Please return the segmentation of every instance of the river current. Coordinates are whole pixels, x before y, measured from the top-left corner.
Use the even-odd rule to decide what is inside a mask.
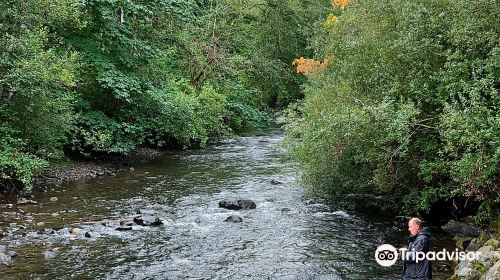
[[[283,159],[284,151],[279,144],[283,137],[281,130],[275,129],[265,133],[243,136],[213,144],[206,149],[175,152],[153,163],[141,165],[112,177],[100,178],[68,184],[45,193],[34,193],[39,204],[22,206],[23,213],[29,213],[29,219],[6,215],[0,217],[5,225],[16,222],[11,233],[1,239],[0,243],[16,251],[20,255],[7,266],[0,266],[0,279],[401,279],[401,263],[388,268],[378,265],[374,258],[375,250],[382,242],[404,247],[407,234],[404,222],[394,222],[394,218],[377,213],[361,213],[331,209],[326,205],[304,198],[304,188],[296,182],[298,176],[291,163]],[[109,225],[110,221],[119,221],[140,212],[149,213],[160,218],[164,225],[157,227],[132,226],[132,230],[118,231]],[[238,198],[251,199],[257,204],[257,209],[236,211],[219,208],[218,201]],[[437,229],[432,229],[435,249],[450,248],[452,242]],[[223,222],[229,215],[238,215],[244,220],[240,223]],[[67,233],[64,228],[78,227],[82,229],[80,236]],[[445,279],[452,273],[437,271],[435,279]],[[43,254],[49,249],[55,253],[55,258],[46,259]],[[64,229],[58,233],[46,233],[42,228]],[[90,237],[82,236],[88,230]],[[49,200],[55,196],[57,201]],[[14,210],[0,209],[5,212]]]

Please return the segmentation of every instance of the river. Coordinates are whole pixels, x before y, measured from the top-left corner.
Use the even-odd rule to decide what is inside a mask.
[[[407,233],[403,222],[397,224],[392,217],[376,213],[360,213],[330,209],[325,205],[304,199],[304,188],[296,183],[297,174],[290,163],[283,159],[284,151],[279,145],[283,137],[281,129],[274,129],[264,133],[243,136],[213,144],[205,149],[175,152],[153,163],[141,165],[112,177],[99,178],[65,185],[48,192],[34,192],[39,204],[0,209],[4,213],[0,219],[7,234],[1,239],[0,243],[17,252],[19,257],[11,261],[9,266],[0,266],[0,279],[396,279],[401,277],[401,263],[388,268],[382,267],[374,261],[375,248],[383,242],[403,247]],[[118,231],[107,224],[135,215],[138,211],[155,214],[164,224],[158,227],[134,226],[130,231]],[[220,200],[246,197],[256,202],[257,208],[252,210],[232,211],[217,207]],[[432,227],[433,243],[437,249],[454,246],[451,239]],[[43,228],[69,228],[77,226],[92,237],[75,236],[63,231],[58,234],[44,233]],[[223,222],[229,215],[238,215],[244,220],[240,223]],[[446,279],[452,272],[437,272],[435,279]],[[51,259],[44,259],[45,250],[52,250],[56,255]]]

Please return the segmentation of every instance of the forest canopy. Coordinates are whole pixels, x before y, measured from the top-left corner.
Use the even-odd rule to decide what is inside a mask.
[[[32,1],[6,0],[0,3],[0,183],[18,181],[29,190],[32,184],[32,175],[53,163],[72,157],[91,157],[106,154],[128,154],[143,146],[160,148],[202,146],[210,139],[222,137],[260,126],[267,121],[270,111],[284,107],[301,96],[300,84],[306,79],[296,74],[290,61],[303,54],[310,36],[303,32],[309,15],[304,12],[315,5],[302,1],[178,0],[143,1],[139,0],[36,0]]]

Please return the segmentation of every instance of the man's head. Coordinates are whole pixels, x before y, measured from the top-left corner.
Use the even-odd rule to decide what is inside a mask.
[[[422,220],[419,219],[419,218],[413,217],[415,218],[411,218],[408,223],[408,229],[410,233],[411,236],[414,236],[420,232],[422,228]]]

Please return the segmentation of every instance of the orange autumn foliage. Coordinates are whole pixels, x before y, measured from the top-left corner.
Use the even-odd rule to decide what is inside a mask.
[[[332,0],[332,4],[335,6],[339,6],[339,7],[343,8],[348,5],[351,1],[352,0]]]
[[[324,59],[322,62],[314,60],[315,59],[306,59],[302,57],[298,58],[300,59],[295,59],[292,63],[292,65],[296,66],[296,69],[297,73],[302,73],[306,75],[309,74],[316,72],[324,68],[328,65],[328,59]]]

